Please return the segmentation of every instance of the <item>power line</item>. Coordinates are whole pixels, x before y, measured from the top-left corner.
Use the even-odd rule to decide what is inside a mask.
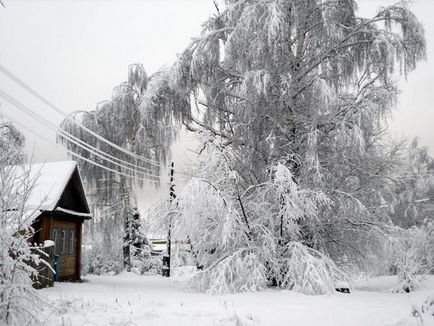
[[[104,159],[111,162],[116,165],[120,166],[133,171],[133,169],[128,167],[125,167],[123,163],[127,163],[137,168],[142,168],[145,172],[141,171],[137,171],[138,172],[152,176],[154,175],[148,173],[153,171],[144,167],[140,167],[124,161],[104,152],[97,148],[91,145],[86,143],[80,139],[71,134],[64,130],[59,128],[55,125],[46,119],[36,113],[28,107],[21,103],[17,100],[0,89],[1,96],[6,100],[38,121],[43,124],[46,125],[57,133],[62,137],[67,140],[73,143],[89,152],[91,152]],[[122,162],[122,163],[113,162],[112,160],[101,156],[104,155]],[[101,153],[101,155],[94,153],[94,151]],[[86,146],[87,148],[82,147]],[[91,150],[87,149],[90,148]]]
[[[68,135],[60,134],[61,137],[70,142],[82,148],[88,152],[97,156],[115,165],[127,170],[131,171],[140,175],[141,174],[151,178],[155,178],[159,179],[159,176],[143,171],[151,171],[147,169],[146,169],[142,171],[139,171],[133,168],[131,168],[120,163],[118,163],[109,158],[105,157],[104,154],[100,154],[95,151],[93,147],[88,148],[87,149],[85,145],[80,145],[80,143],[70,138]]]
[[[139,176],[136,176],[132,174],[127,174],[114,169],[109,168],[106,166],[104,166],[105,169],[112,172],[117,174],[126,176],[130,178],[145,181],[145,180],[158,181],[160,176],[156,176],[140,172],[142,175],[146,175],[147,178],[143,178]],[[91,160],[80,155],[68,149],[65,149],[68,153],[69,154],[73,156],[81,159],[87,162],[100,167],[103,167],[103,165],[99,163],[92,161]],[[128,169],[134,172],[137,172],[128,168],[129,167],[122,166],[113,162],[115,164],[121,167],[122,168]],[[89,152],[101,157],[106,160],[111,161],[89,150],[88,149]]]
[[[125,202],[126,202],[126,198],[124,198],[124,199],[114,204],[113,204],[109,207],[99,212],[97,210],[97,214],[101,216],[102,215],[104,215],[108,213],[114,209],[116,210],[116,209],[120,208],[120,205],[122,205],[122,208],[126,207]]]
[[[89,163],[116,174],[125,176],[134,180],[137,180],[145,182],[158,182],[155,180],[145,179],[127,174],[121,172],[107,167],[91,160],[84,157],[68,149],[64,149],[71,155],[74,156],[83,160]],[[47,142],[52,144],[56,146],[60,146],[59,145],[29,128],[25,126],[19,122],[15,119],[12,118],[3,112],[4,116],[12,121],[17,125],[33,134]]]
[[[143,167],[123,160],[111,155],[111,154],[105,152],[94,146],[89,144],[77,137],[76,137],[62,128],[57,128],[56,126],[58,134],[65,139],[70,141],[71,140],[65,138],[63,135],[64,134],[78,142],[84,146],[90,148],[104,156],[108,157],[113,160],[117,160],[121,165],[128,165],[132,167],[132,169],[145,171],[145,173],[151,172],[155,172],[149,168]],[[145,163],[148,164],[150,163]]]
[[[150,178],[159,179],[159,176],[148,173],[149,172],[138,171],[122,164],[114,161],[95,151],[96,150],[103,153],[108,156],[111,156],[105,153],[98,149],[90,145],[85,143],[79,139],[65,131],[60,129],[49,121],[39,115],[26,106],[4,92],[0,88],[0,96],[6,100],[14,106],[25,113],[51,129],[56,132],[59,132],[60,136],[82,148],[90,153],[95,155],[115,165],[127,170],[150,177]],[[75,156],[81,156],[73,152]],[[81,144],[81,143],[87,144],[85,146]],[[71,150],[67,150],[70,154]]]
[[[124,207],[121,207],[113,211],[110,211],[104,214],[105,215],[113,215],[124,210],[126,207],[127,206],[122,206]],[[101,217],[104,216],[100,214],[99,216]]]
[[[110,141],[91,130],[78,121],[72,118],[65,113],[60,109],[34,90],[29,86],[21,80],[10,71],[2,65],[0,63],[0,71],[4,73],[7,76],[42,102],[58,113],[62,115],[66,119],[84,130],[98,139],[116,149],[137,159],[147,163],[157,165],[155,166],[160,166],[159,162],[142,157]]]
[[[151,172],[155,172],[151,170],[151,169],[134,164],[123,160],[113,156],[112,155],[101,150],[89,144],[84,141],[61,128],[57,128],[57,133],[58,131],[59,135],[65,139],[71,141],[62,135],[66,135],[71,138],[78,142],[84,146],[92,149],[97,152],[106,157],[108,157],[113,160],[118,160],[119,164],[132,166],[131,170],[132,169],[145,171],[145,173]]]

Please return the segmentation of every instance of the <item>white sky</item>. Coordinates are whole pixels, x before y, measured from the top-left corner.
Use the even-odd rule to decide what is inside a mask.
[[[127,66],[132,63],[143,63],[149,75],[160,67],[173,63],[177,55],[189,42],[190,38],[199,34],[201,23],[216,10],[211,0],[147,0],[137,1],[56,0],[47,1],[2,0],[7,8],[0,7],[0,62],[68,114],[76,110],[92,110],[99,101],[110,99],[112,88],[127,79]],[[428,49],[428,61],[421,64],[402,86],[401,100],[392,123],[392,130],[398,136],[411,138],[418,136],[423,145],[428,146],[434,155],[434,113],[432,106],[434,95],[432,88],[434,77],[433,43],[434,39],[434,0],[417,0],[413,10],[425,26]],[[62,149],[39,139],[23,129],[29,151],[34,153],[35,160],[39,162],[65,159],[66,155]],[[37,101],[0,75],[0,87],[40,113],[58,126],[62,117]],[[18,111],[4,101],[0,101],[0,111],[55,142],[55,134]],[[380,5],[392,4],[397,1],[385,0],[358,0],[361,15],[373,15]],[[174,160],[178,167],[184,168],[187,141],[182,140],[175,149]],[[148,188],[145,192],[146,203],[150,203],[167,193],[163,186],[158,192]]]

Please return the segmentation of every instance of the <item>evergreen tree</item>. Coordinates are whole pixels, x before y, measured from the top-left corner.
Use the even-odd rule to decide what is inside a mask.
[[[143,226],[141,221],[140,214],[137,209],[134,209],[130,227],[131,231],[131,237],[130,235],[131,241],[132,251],[131,256],[137,259],[145,259],[150,257],[150,252],[152,245],[144,232]]]

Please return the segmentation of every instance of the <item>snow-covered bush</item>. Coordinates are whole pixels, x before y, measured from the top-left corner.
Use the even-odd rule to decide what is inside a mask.
[[[419,306],[413,306],[412,309],[412,314],[418,321],[420,323],[418,324],[424,326],[426,321],[428,326],[429,325],[433,324],[434,320],[434,296],[430,297],[429,297]]]
[[[88,274],[99,275],[115,275],[121,272],[123,268],[122,260],[119,259],[119,255],[111,256],[112,255],[107,255],[97,249],[92,249],[84,251],[83,273],[84,275]]]
[[[29,176],[29,166],[24,164],[16,165],[11,165],[21,161],[21,153],[15,148],[9,148],[7,146],[0,151],[0,325],[33,325],[38,323],[40,310],[45,301],[32,286],[38,276],[38,267],[45,264],[44,254],[40,248],[30,244],[34,231],[32,223],[38,208],[29,206],[28,200],[36,180]]]
[[[162,264],[162,257],[160,256],[152,256],[144,258],[133,260],[132,265],[133,266],[132,271],[138,274],[143,275],[156,275],[161,274]]]
[[[0,324],[13,325],[24,325],[38,322],[39,308],[46,302],[33,287],[33,283],[37,280],[38,275],[38,271],[37,267],[44,264],[43,257],[43,252],[37,248],[32,248],[28,241],[30,240],[34,232],[30,225],[31,223],[21,220],[18,227],[16,223],[17,219],[17,214],[9,214],[14,216],[10,216],[6,218],[3,212],[0,223]],[[4,226],[7,224],[16,226],[14,227]]]
[[[411,304],[411,314],[406,318],[393,325],[396,326],[423,326],[434,325],[434,297],[430,295],[425,301],[420,304]]]
[[[172,243],[171,246],[172,257],[171,262],[171,266],[174,267],[190,266],[192,267],[194,266],[199,267],[201,266],[196,263],[198,263],[194,252],[192,252],[192,244],[191,244],[187,242],[183,243]]]
[[[411,292],[417,287],[423,277],[427,275],[432,270],[432,258],[433,250],[430,244],[430,239],[429,234],[424,228],[413,227],[409,229],[402,229],[397,227],[395,233],[394,237],[390,244],[392,247],[392,253],[391,262],[395,272],[397,273],[400,284],[400,287],[396,290],[400,291]]]
[[[203,292],[207,292],[213,294],[220,294],[251,291],[256,291],[264,288],[267,282],[266,269],[264,265],[254,251],[249,249],[244,249],[228,255],[207,268],[195,276],[190,280],[188,285],[191,289]]]
[[[123,258],[121,249],[122,243],[122,239],[117,239],[114,237],[110,237],[110,242],[108,240],[104,241],[104,237],[100,230],[93,233],[94,239],[88,239],[89,235],[86,235],[85,242],[86,245],[83,248],[83,259],[82,266],[84,275],[89,274],[101,275],[110,274],[114,275],[120,273],[123,269]],[[112,244],[112,246],[107,246],[107,242]]]

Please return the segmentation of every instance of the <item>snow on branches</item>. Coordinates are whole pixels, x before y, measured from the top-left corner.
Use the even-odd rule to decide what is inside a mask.
[[[417,63],[425,58],[426,46],[423,27],[405,2],[382,8],[372,17],[360,17],[354,0],[310,0],[304,1],[282,0],[225,0],[220,12],[206,21],[201,35],[190,43],[171,70],[171,87],[191,101],[192,110],[183,112],[183,122],[189,130],[201,132],[206,131],[221,142],[222,155],[229,159],[230,172],[222,185],[206,176],[205,181],[212,183],[202,193],[222,197],[226,203],[224,219],[231,215],[233,226],[238,227],[246,242],[261,239],[272,249],[276,237],[278,249],[294,241],[332,257],[333,261],[359,270],[383,254],[389,217],[379,209],[390,187],[393,173],[400,161],[400,149],[388,140],[385,131],[389,116],[396,104],[399,91],[395,85],[398,78],[414,70]],[[275,181],[286,168],[289,171],[282,190]]]
[[[304,234],[308,228],[314,236],[316,226],[319,225],[318,216],[319,210],[328,210],[332,203],[321,191],[300,188],[294,180],[294,176],[286,166],[279,164],[271,168],[268,181],[244,189],[239,174],[235,171],[236,159],[230,151],[222,150],[217,141],[208,144],[204,150],[204,160],[201,160],[196,172],[199,177],[192,179],[171,206],[163,205],[153,213],[154,218],[167,223],[169,218],[172,229],[172,239],[174,243],[189,241],[191,254],[203,270],[189,282],[191,288],[216,294],[260,290],[271,280],[280,286],[308,294],[321,294],[334,292],[334,283],[347,278],[328,256],[303,244]],[[167,219],[160,219],[165,215]]]
[[[34,177],[30,177],[29,165],[15,165],[19,162],[22,162],[23,154],[17,144],[8,142],[0,153],[0,325],[20,325],[37,324],[40,312],[39,308],[45,301],[32,286],[37,279],[39,266],[51,268],[44,260],[44,254],[39,245],[30,244],[34,231],[32,226],[34,215],[38,208],[30,207],[28,201],[36,180]],[[5,139],[0,134],[0,143]]]
[[[391,265],[396,271],[400,285],[396,290],[400,292],[410,292],[415,290],[424,276],[430,272],[434,266],[433,262],[434,256],[433,258],[432,242],[430,238],[430,234],[426,229],[422,228],[413,227],[409,229],[402,229],[396,226],[394,236],[390,242],[390,249],[391,253],[389,258],[391,261]]]
[[[305,246],[298,242],[290,242],[284,250],[287,252],[288,258],[281,259],[279,263],[281,273],[278,282],[283,287],[291,289],[295,291],[310,295],[332,293],[336,289],[338,282],[347,281],[348,277],[343,273],[329,257],[318,251]]]

